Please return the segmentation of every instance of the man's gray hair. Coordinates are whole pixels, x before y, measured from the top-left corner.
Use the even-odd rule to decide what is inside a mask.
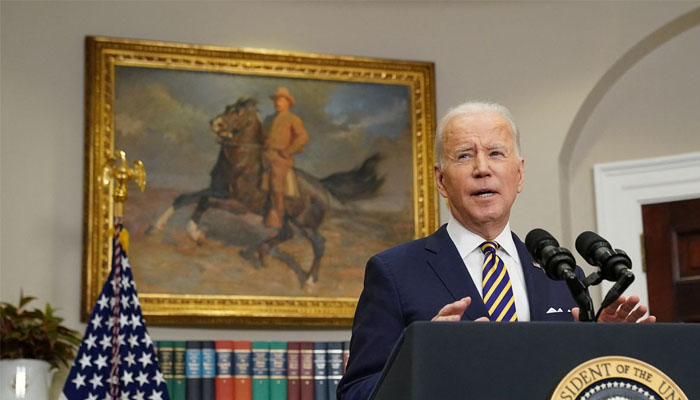
[[[516,145],[516,154],[519,158],[521,154],[520,141],[520,136],[518,128],[513,119],[509,110],[504,106],[497,103],[477,101],[468,101],[449,110],[442,118],[438,124],[434,142],[435,159],[441,169],[443,165],[442,140],[444,130],[450,121],[457,116],[486,112],[494,112],[500,114],[508,121],[513,138]]]

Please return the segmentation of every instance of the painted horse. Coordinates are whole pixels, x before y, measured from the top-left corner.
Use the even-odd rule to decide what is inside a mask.
[[[267,190],[262,189],[264,176],[263,155],[265,136],[258,115],[257,100],[250,98],[241,98],[235,103],[227,106],[224,112],[211,120],[210,125],[220,145],[217,161],[210,173],[211,179],[209,187],[177,196],[170,207],[159,217],[149,232],[163,231],[169,220],[179,208],[191,204],[197,204],[187,224],[189,238],[201,244],[205,237],[199,228],[199,222],[203,214],[212,207],[240,214],[250,212],[264,216],[270,207],[270,201]],[[331,174],[323,179],[319,179],[295,167],[300,196],[285,198],[285,213],[282,227],[260,242],[252,245],[239,253],[257,268],[264,266],[264,258],[269,253],[281,260],[295,272],[302,287],[311,287],[319,280],[320,262],[325,250],[325,238],[319,233],[319,228],[330,206],[332,196],[342,203],[355,199],[373,197],[385,179],[378,176],[377,167],[382,158],[380,154],[374,154],[363,161],[361,165],[353,170]],[[309,271],[304,270],[292,256],[278,249],[277,245],[292,238],[294,234],[291,224],[295,226],[311,244],[314,257]]]

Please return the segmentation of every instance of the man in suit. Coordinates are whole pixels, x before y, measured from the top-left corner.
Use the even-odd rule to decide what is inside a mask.
[[[429,236],[391,248],[372,257],[367,264],[363,291],[359,300],[354,320],[347,371],[338,387],[338,398],[343,400],[368,398],[394,345],[405,327],[415,321],[578,321],[578,309],[565,284],[549,279],[527,250],[518,236],[511,232],[509,222],[511,208],[524,183],[524,161],[520,155],[519,132],[507,109],[499,104],[468,102],[450,110],[439,123],[435,140],[436,160],[434,174],[440,194],[448,200],[451,216],[448,223]],[[637,297],[621,298],[601,313],[600,321],[637,321],[647,313],[646,307],[637,305]],[[651,315],[642,322],[655,322]],[[577,268],[577,275],[584,277],[581,269]]]

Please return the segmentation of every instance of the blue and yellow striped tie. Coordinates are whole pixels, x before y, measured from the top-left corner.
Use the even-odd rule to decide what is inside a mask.
[[[480,249],[485,255],[482,272],[482,286],[483,300],[490,317],[491,321],[508,321],[512,322],[517,321],[517,315],[511,283],[507,270],[503,262],[496,252],[499,247],[498,243],[486,241],[480,245]]]

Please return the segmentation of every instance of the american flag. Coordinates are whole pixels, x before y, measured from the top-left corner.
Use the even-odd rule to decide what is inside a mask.
[[[65,384],[60,399],[65,400],[169,400],[166,383],[158,365],[152,340],[147,332],[139,300],[128,259],[120,241],[122,230],[121,219],[116,219],[113,241],[113,257],[112,268],[92,312],[82,343]]]

